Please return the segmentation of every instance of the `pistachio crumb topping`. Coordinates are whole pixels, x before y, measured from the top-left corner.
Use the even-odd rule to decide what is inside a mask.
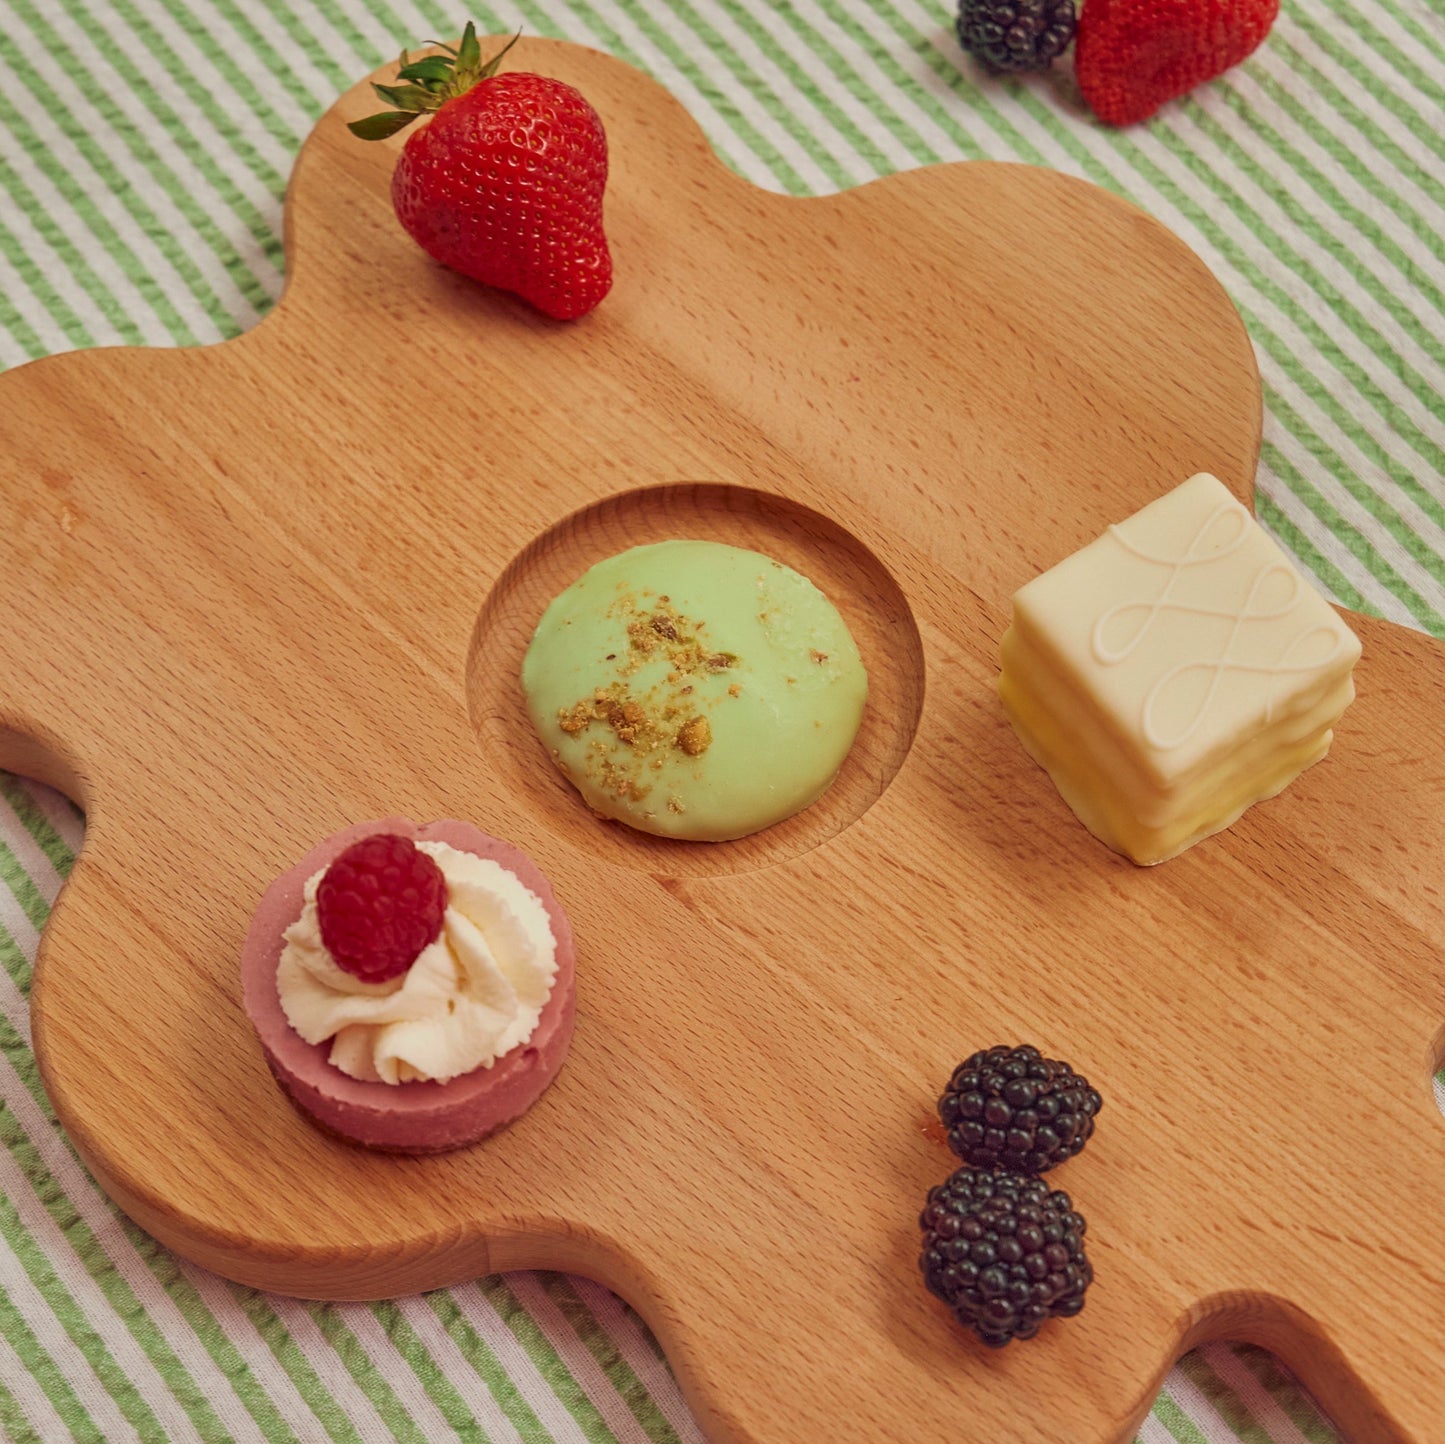
[[[675,745],[688,756],[700,756],[711,745],[712,739],[711,727],[706,717],[699,715],[689,720],[678,732]]]
[[[619,799],[641,800],[652,786],[641,778],[661,771],[670,753],[701,757],[713,743],[712,723],[698,709],[707,703],[698,693],[697,683],[739,666],[739,656],[700,639],[706,624],[689,619],[674,607],[669,596],[623,590],[609,603],[608,614],[625,621],[626,650],[605,654],[615,680],[558,712],[558,726],[567,736],[578,737],[595,727],[599,731],[586,755],[585,769],[601,787]],[[643,687],[638,673],[661,662],[667,669],[661,681]],[[727,695],[736,698],[742,690],[736,681],[727,687]]]

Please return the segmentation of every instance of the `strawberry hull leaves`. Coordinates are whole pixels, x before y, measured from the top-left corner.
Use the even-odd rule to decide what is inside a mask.
[[[601,221],[607,173],[607,137],[596,111],[575,88],[553,79],[524,71],[499,72],[499,63],[516,39],[485,62],[470,23],[458,49],[413,60],[403,52],[396,84],[372,87],[393,109],[351,124],[350,129],[363,140],[385,139],[425,115],[428,123],[409,136],[392,177],[392,203],[403,228],[437,261],[484,284],[518,294],[549,317],[573,320],[594,308],[611,289],[612,263]]]

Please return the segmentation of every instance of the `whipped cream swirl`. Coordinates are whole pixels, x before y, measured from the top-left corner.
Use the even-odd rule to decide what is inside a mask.
[[[325,868],[307,880],[301,917],[287,929],[277,977],[281,1005],[291,1026],[309,1044],[332,1040],[330,1063],[349,1076],[367,1082],[447,1081],[492,1063],[530,1039],[550,995],[557,970],[556,943],[546,906],[517,876],[494,861],[457,850],[444,842],[418,840],[416,846],[435,860],[445,876],[448,898],[440,935],[419,956],[405,975],[380,983],[368,983],[339,968],[322,942],[315,895]]]

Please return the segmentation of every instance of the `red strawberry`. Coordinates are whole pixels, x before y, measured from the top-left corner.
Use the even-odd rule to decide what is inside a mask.
[[[396,109],[350,124],[352,132],[365,139],[384,139],[426,113],[431,120],[408,139],[393,176],[392,201],[401,224],[435,260],[485,284],[516,293],[549,316],[571,320],[595,308],[611,287],[612,263],[602,225],[602,204],[608,169],[606,135],[596,111],[576,89],[560,81],[527,72],[498,73],[498,65],[509,46],[483,63],[473,24],[468,23],[459,49],[413,61],[403,51],[397,86],[373,86]]]
[[[1101,121],[1116,127],[1145,120],[1169,100],[1179,97],[1243,61],[1264,41],[1278,13],[1279,0],[1086,0],[1078,20],[1074,66],[1083,97]]]
[[[421,952],[441,934],[447,897],[446,879],[436,861],[406,837],[384,833],[367,836],[344,850],[330,864],[317,887],[316,904],[322,942],[339,968],[367,982],[382,982],[406,973]]]

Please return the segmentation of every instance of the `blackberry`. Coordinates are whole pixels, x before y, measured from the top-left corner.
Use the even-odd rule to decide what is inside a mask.
[[[1099,1094],[1066,1063],[1046,1059],[1032,1046],[997,1046],[974,1054],[957,1067],[937,1106],[947,1134],[950,1148],[965,1162],[976,1167],[995,1167],[1040,1175],[1081,1151],[1094,1129],[1094,1120],[1103,1103]]]
[[[924,1236],[920,1265],[927,1287],[990,1347],[1002,1347],[1015,1338],[1029,1339],[1049,1317],[1072,1317],[1082,1309],[1093,1272],[1082,1245],[1087,1224],[1065,1192],[1051,1191],[1042,1178],[964,1167],[930,1191],[920,1221]]]
[[[960,0],[956,25],[960,45],[993,73],[1045,70],[1073,39],[1076,27],[1075,0]]]

